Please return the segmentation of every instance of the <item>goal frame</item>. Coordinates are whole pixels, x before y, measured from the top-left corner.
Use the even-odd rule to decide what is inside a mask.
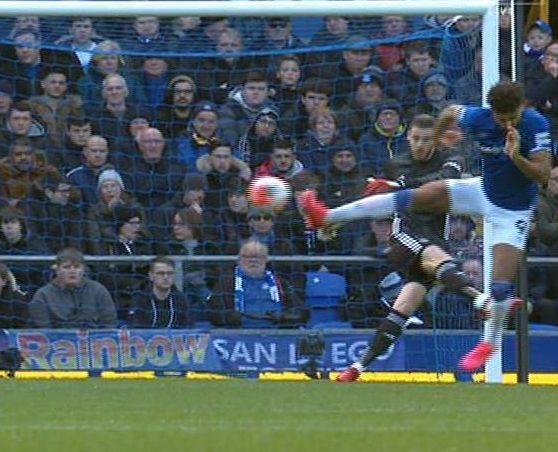
[[[457,15],[462,14],[482,16],[482,57],[483,63],[482,98],[485,105],[488,91],[499,79],[499,0],[470,0],[463,2],[440,0],[409,1],[397,0],[283,0],[271,1],[267,0],[167,1],[85,1],[65,0],[59,1],[17,0],[15,1],[0,1],[0,17],[11,17],[28,15],[41,16],[79,16],[102,17],[113,16],[130,17],[142,15],[169,17],[185,15],[221,17],[225,15],[236,17],[310,16],[361,16],[394,14],[407,16],[416,15],[430,15],[434,13],[442,15]],[[503,382],[502,361],[502,351],[500,346],[486,366],[486,382],[499,383]],[[484,280],[486,288],[490,278],[492,263],[491,251],[484,249]]]
[[[59,1],[17,0],[15,1],[0,1],[0,17],[27,15],[52,16],[89,16],[93,17],[114,16],[131,17],[139,15],[152,15],[160,17],[168,17],[184,15],[223,17],[224,14],[232,16],[254,17],[291,16],[359,16],[392,14],[403,15],[428,15],[434,13],[446,15],[471,14],[483,15],[482,45],[483,75],[482,95],[484,101],[489,88],[499,80],[498,58],[493,57],[498,54],[499,5],[497,0],[470,0],[464,3],[442,0],[409,1],[395,0],[304,0],[300,1],[288,0],[268,1],[270,0],[196,1],[85,1],[65,0]]]

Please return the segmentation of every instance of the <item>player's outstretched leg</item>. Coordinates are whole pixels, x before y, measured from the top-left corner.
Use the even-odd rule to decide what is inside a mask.
[[[407,316],[394,310],[392,310],[378,327],[373,342],[369,345],[361,359],[339,374],[337,378],[337,382],[353,382],[357,380],[365,369],[379,356],[383,355],[397,341],[401,335],[408,318]]]
[[[514,296],[514,284],[507,282],[494,282],[492,285],[492,296],[486,308],[490,320],[489,327],[485,331],[479,343],[469,352],[461,358],[458,365],[461,370],[467,372],[473,372],[478,370],[484,366],[498,345],[497,342],[512,315],[521,304],[522,300]]]
[[[327,217],[330,211],[330,210],[318,197],[316,191],[308,189],[304,191],[300,194],[298,199],[306,218],[307,226],[313,229],[318,229],[326,225],[327,221]]]
[[[307,226],[313,229],[318,229],[328,224],[332,224],[367,218],[379,219],[388,218],[397,211],[401,211],[409,208],[411,201],[411,194],[412,190],[404,190],[399,192],[374,195],[355,201],[333,209],[329,209],[318,197],[316,192],[312,190],[306,190],[300,194],[299,201],[307,221]]]

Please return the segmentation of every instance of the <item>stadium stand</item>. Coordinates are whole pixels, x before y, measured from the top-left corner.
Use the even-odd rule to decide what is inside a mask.
[[[327,293],[343,299],[344,316],[334,319],[356,327],[371,327],[383,311],[376,285],[387,272],[381,245],[366,223],[343,227],[331,241],[323,241],[305,229],[295,201],[277,216],[251,212],[243,192],[249,179],[265,169],[290,181],[296,189],[301,179],[317,178],[317,186],[329,204],[334,205],[359,197],[368,177],[381,177],[384,163],[406,151],[406,124],[415,113],[436,113],[449,102],[480,103],[479,60],[480,18],[460,15],[443,21],[430,18],[393,16],[361,18],[342,17],[302,18],[277,17],[269,18],[182,17],[169,19],[149,18],[20,18],[0,21],[0,73],[0,254],[54,254],[69,244],[88,254],[126,256],[161,254],[203,257],[192,265],[186,262],[176,284],[204,314],[198,320],[216,319],[216,325],[225,325],[223,308],[233,312],[235,303],[219,302],[217,314],[210,311],[216,302],[206,304],[215,290],[227,289],[232,300],[238,295],[232,271],[224,263],[204,262],[203,256],[238,255],[243,239],[258,239],[269,247],[271,256],[293,256],[292,262],[270,263],[270,268],[292,283],[293,294],[308,303],[313,294],[303,280],[307,274],[323,282],[328,275],[348,282],[347,291]],[[111,291],[120,320],[124,325],[136,291],[146,294],[146,268],[132,260],[92,266],[88,271]],[[47,264],[5,262],[31,300],[35,290],[49,281],[53,273]],[[347,256],[348,263],[317,264],[296,262],[296,256],[332,256]],[[289,167],[273,166],[273,153],[286,148],[294,153]],[[218,164],[222,153],[211,154],[219,142],[232,149],[233,166]],[[379,265],[349,263],[351,255],[379,257]],[[460,257],[479,258],[479,246],[461,244]],[[455,150],[470,161],[479,157],[468,143]],[[470,307],[438,314],[469,319]],[[291,320],[281,327],[307,326],[302,315],[298,324]],[[28,319],[16,319],[9,325],[26,326]],[[467,328],[478,328],[476,322],[457,322]],[[227,270],[227,285],[220,279]]]

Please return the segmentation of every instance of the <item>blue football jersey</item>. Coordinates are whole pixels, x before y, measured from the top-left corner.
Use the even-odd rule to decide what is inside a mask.
[[[483,107],[459,106],[458,115],[458,126],[470,134],[481,153],[483,167],[482,174],[483,189],[489,200],[497,206],[511,210],[527,210],[536,203],[538,188],[537,183],[525,176],[508,157],[505,152],[505,138],[507,130],[495,122],[491,109]],[[525,157],[541,151],[551,152],[551,142],[548,122],[545,117],[531,108],[526,108],[523,112],[519,123],[516,127],[520,135],[520,153]]]

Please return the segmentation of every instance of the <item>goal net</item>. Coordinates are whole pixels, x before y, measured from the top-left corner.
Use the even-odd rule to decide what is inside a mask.
[[[392,300],[399,272],[385,261],[387,222],[365,221],[345,226],[328,242],[306,228],[294,203],[279,214],[246,207],[246,182],[257,175],[279,175],[290,181],[295,189],[316,188],[330,207],[358,198],[370,177],[383,177],[386,162],[405,152],[407,125],[417,113],[435,115],[450,103],[481,105],[488,87],[498,79],[497,4],[491,1],[455,2],[350,1],[258,2],[63,2],[0,2],[0,130],[1,214],[0,254],[51,255],[68,245],[95,256],[193,255],[201,258],[184,264],[178,281],[195,306],[194,321],[227,327],[247,326],[291,328],[319,323],[304,307],[313,289],[311,276],[320,271],[342,276],[347,286],[336,296],[342,305],[325,319],[350,328],[374,328],[386,313],[385,300]],[[424,355],[424,368],[447,370],[471,344],[480,326],[467,301],[435,288],[430,292],[414,328],[433,332],[414,353]],[[251,237],[268,244],[270,256],[294,256],[272,265],[284,284],[269,276],[268,289],[288,292],[292,316],[280,321],[231,315],[245,307],[233,262],[204,261],[203,256],[238,255],[241,241]],[[137,295],[150,286],[146,261],[97,263],[90,266],[90,276],[106,286],[114,299],[119,323],[135,326],[131,318],[137,310]],[[450,218],[451,249],[482,284],[482,228],[474,218]],[[28,298],[54,274],[48,264],[21,261],[7,265]],[[35,327],[24,297],[3,317],[6,327]],[[467,175],[478,175],[481,166],[473,148],[464,144],[459,150]],[[380,260],[355,262],[354,256],[370,256]],[[19,223],[20,233],[12,233],[7,224]],[[330,256],[343,258],[329,263]]]

